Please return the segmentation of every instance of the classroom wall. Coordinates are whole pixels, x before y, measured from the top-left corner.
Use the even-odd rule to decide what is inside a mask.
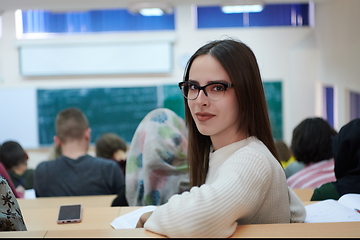
[[[337,130],[349,121],[347,93],[349,89],[360,92],[360,70],[358,66],[360,53],[360,34],[358,30],[360,19],[358,12],[360,8],[360,1],[354,0],[337,0],[315,1],[315,28],[307,27],[249,28],[207,29],[197,30],[191,20],[194,14],[192,4],[185,1],[178,0],[176,4],[176,31],[150,32],[85,35],[81,36],[64,36],[56,39],[52,38],[44,40],[24,39],[20,40],[16,39],[14,9],[7,10],[2,13],[2,37],[0,41],[0,91],[40,88],[116,87],[127,86],[148,86],[168,83],[173,84],[181,81],[183,74],[184,61],[197,49],[206,42],[228,36],[238,38],[250,46],[256,54],[264,81],[276,81],[281,80],[283,84],[283,118],[284,138],[285,142],[290,143],[293,129],[304,118],[316,116],[322,116],[322,97],[321,88],[322,84],[334,86],[336,91],[335,126]],[[172,40],[174,48],[173,62],[174,68],[170,74],[135,74],[113,75],[78,76],[38,77],[22,77],[19,73],[19,64],[18,47],[25,44],[63,42],[68,44],[77,43],[116,41],[132,42],[137,41],[164,40]],[[1,134],[3,128],[13,128],[19,134],[35,134],[31,129],[24,129],[20,126],[11,126],[12,120],[4,120],[6,114],[2,111],[4,105],[16,110],[16,102],[0,102],[0,109],[0,142],[6,140]],[[27,116],[37,116],[33,113],[18,113],[14,110],[12,114],[17,117],[24,116],[21,121],[36,121],[36,119],[27,119]],[[33,150],[36,143],[23,146]],[[45,156],[40,154],[35,161],[34,166],[40,158]],[[61,8],[61,1],[57,1],[57,6]]]

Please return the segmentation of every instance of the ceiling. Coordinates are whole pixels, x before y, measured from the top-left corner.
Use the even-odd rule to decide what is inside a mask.
[[[173,4],[186,4],[209,5],[215,5],[221,3],[222,0],[154,0],[156,1],[148,0],[0,0],[0,11],[8,10],[25,9],[29,9],[68,10],[83,10],[96,9],[119,8],[123,8],[127,7],[130,3],[141,2],[165,2]],[[293,3],[310,2],[305,0],[262,0],[266,3],[288,3],[295,2]],[[340,0],[312,0],[312,2],[319,3],[333,1],[342,1]]]

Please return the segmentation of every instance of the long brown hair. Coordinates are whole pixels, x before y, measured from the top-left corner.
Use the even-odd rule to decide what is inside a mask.
[[[249,47],[240,41],[232,39],[217,40],[207,43],[196,51],[189,60],[185,69],[183,80],[188,82],[190,69],[193,62],[198,56],[208,54],[217,59],[227,73],[234,86],[237,100],[239,104],[238,129],[246,131],[250,136],[254,136],[263,142],[274,156],[278,159],[270,124],[267,105],[258,64],[255,55]],[[199,186],[205,183],[206,176],[209,166],[209,154],[212,143],[210,137],[201,134],[198,130],[190,112],[186,99],[184,97],[185,107],[185,118],[189,131],[188,154],[188,158],[190,166],[190,180],[192,186]]]

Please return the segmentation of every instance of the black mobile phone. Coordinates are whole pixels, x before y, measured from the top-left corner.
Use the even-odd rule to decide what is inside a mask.
[[[81,204],[77,204],[75,205],[64,205],[60,206],[59,211],[57,222],[58,224],[67,223],[81,222],[82,218],[82,206]]]

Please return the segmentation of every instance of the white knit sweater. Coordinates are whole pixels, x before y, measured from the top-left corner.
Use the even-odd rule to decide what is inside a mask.
[[[144,225],[145,229],[170,237],[229,237],[234,233],[237,224],[255,224],[303,222],[306,216],[306,211],[304,205],[294,192],[288,187],[283,169],[263,143],[253,136],[247,139],[228,145],[210,154],[209,170],[205,184],[200,187],[193,187],[190,191],[171,197],[167,203],[158,207]]]

